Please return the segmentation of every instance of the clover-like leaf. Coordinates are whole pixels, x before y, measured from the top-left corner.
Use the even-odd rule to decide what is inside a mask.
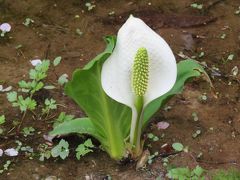
[[[9,102],[13,102],[17,101],[17,92],[16,91],[12,91],[12,92],[7,93],[7,98]]]
[[[59,143],[59,144],[54,147],[51,151],[52,158],[53,157],[58,157],[58,156],[62,159],[64,160],[69,154],[69,146],[68,142],[62,139]]]

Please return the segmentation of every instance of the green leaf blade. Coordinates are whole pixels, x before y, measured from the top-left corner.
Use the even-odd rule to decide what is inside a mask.
[[[101,140],[101,138],[97,133],[93,124],[89,118],[77,118],[79,119],[69,120],[71,121],[66,121],[56,126],[49,134],[53,136],[60,135],[64,135],[74,133],[83,134],[87,134],[92,136],[99,140]]]
[[[69,96],[85,111],[87,115],[91,120],[96,130],[104,139],[101,143],[105,149],[112,157],[116,159],[120,159],[125,153],[124,140],[128,135],[130,129],[131,113],[131,109],[113,100],[106,95],[102,88],[101,83],[101,69],[102,65],[106,59],[110,56],[114,48],[115,42],[115,38],[111,37],[107,37],[108,45],[105,51],[99,55],[90,62],[81,70],[76,70],[73,75],[73,79],[66,84],[65,89],[65,93]]]

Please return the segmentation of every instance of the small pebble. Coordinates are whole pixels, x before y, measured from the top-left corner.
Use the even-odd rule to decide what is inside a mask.
[[[160,129],[167,129],[168,128],[170,124],[168,122],[162,121],[157,123],[157,128]]]
[[[44,179],[46,180],[55,180],[59,179],[55,176],[49,176]]]
[[[40,180],[40,175],[36,174],[34,174],[32,175],[34,180]]]
[[[4,32],[10,32],[11,28],[11,25],[8,23],[4,23],[0,25],[0,30]]]
[[[30,61],[33,66],[37,66],[37,65],[42,63],[43,62],[39,59],[35,59]]]
[[[4,151],[5,155],[13,157],[14,156],[18,156],[18,151],[13,148],[8,148],[10,149],[7,149]]]

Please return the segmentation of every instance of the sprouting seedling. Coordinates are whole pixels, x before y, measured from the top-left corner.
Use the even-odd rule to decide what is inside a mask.
[[[226,61],[232,61],[234,58],[234,54],[229,54],[229,56],[228,56]]]
[[[3,172],[8,170],[12,162],[13,161],[7,160],[3,166],[2,170],[1,168],[0,170],[0,174],[4,173]]]
[[[23,25],[27,27],[32,23],[34,23],[34,20],[30,18],[26,18],[24,22],[23,21]]]
[[[183,167],[175,168],[168,170],[168,172],[166,176],[171,179],[205,179],[204,175],[205,171],[204,169],[199,166],[197,166],[193,169],[192,170],[187,167]]]
[[[157,157],[159,154],[160,153],[156,152],[155,153],[149,156],[148,159],[148,164],[152,164],[153,163],[153,159]]]
[[[6,116],[2,115],[0,117],[0,125],[4,124],[5,122],[5,117]]]
[[[223,39],[225,39],[227,35],[225,34],[227,33],[222,33],[224,34],[221,34],[220,38]]]
[[[208,98],[207,94],[206,93],[202,93],[204,94],[201,94],[198,98],[200,102],[207,102]]]
[[[77,154],[76,152],[76,157],[79,161],[81,157],[86,155],[87,154],[94,151],[91,149],[95,147],[94,146],[92,143],[91,139],[87,139],[85,142],[79,145],[78,146],[76,150]]]
[[[205,54],[203,51],[199,53],[201,54],[198,55],[199,58],[202,58]]]
[[[68,75],[66,74],[62,74],[58,79],[58,83],[59,85],[63,85],[68,82]]]
[[[154,141],[154,142],[159,140],[159,137],[155,135],[152,133],[148,133],[148,138],[153,141]]]
[[[19,92],[13,91],[7,93],[7,97],[8,101],[12,104],[13,107],[19,107],[20,111],[24,113],[23,118],[28,110],[32,111],[36,109],[37,103],[32,97],[33,97],[34,93],[38,91],[44,87],[44,83],[42,82],[47,76],[47,72],[49,68],[50,62],[49,60],[42,60],[44,61],[37,60],[33,61],[35,62],[31,62],[35,67],[35,68],[30,70],[29,75],[29,79],[30,77],[31,81],[27,82],[23,80],[19,81],[18,84],[22,93],[28,93],[29,96],[25,97],[23,96],[25,95],[19,95]]]
[[[192,135],[193,138],[196,138],[202,133],[201,130],[196,130]]]
[[[231,71],[232,76],[235,77],[238,75],[239,71],[238,67],[236,66],[234,66]]]
[[[240,5],[238,8],[234,13],[236,15],[240,15]]]
[[[20,88],[22,92],[30,93],[31,97],[32,97],[34,93],[42,89],[44,86],[43,80],[47,77],[47,72],[49,68],[50,64],[50,61],[48,60],[44,60],[42,61],[38,59],[34,60],[33,61],[32,59],[31,64],[36,67],[35,68],[30,70],[29,73],[29,79],[30,77],[31,81],[27,82],[23,80],[22,80],[18,83]]]
[[[53,98],[49,99],[47,99],[49,98],[45,99],[44,105],[46,106],[42,109],[42,114],[49,114],[50,110],[54,110],[58,108],[57,107],[56,100],[52,99]]]
[[[33,113],[35,116],[34,110],[36,110],[37,106],[37,102],[34,98],[35,93],[43,89],[54,89],[55,87],[51,85],[45,85],[45,79],[46,81],[48,71],[50,67],[50,61],[48,60],[44,60],[36,59],[30,61],[34,68],[29,71],[29,80],[28,81],[22,80],[18,82],[19,87],[19,91],[11,91],[7,93],[7,97],[8,101],[12,104],[13,107],[18,107],[23,114],[21,120],[21,121],[18,127],[18,132],[19,132],[21,125],[25,118],[25,116],[28,111]],[[51,99],[45,99],[45,106],[42,110],[42,115],[46,113],[46,118],[47,117],[50,111],[56,109],[58,104],[56,104],[55,100]],[[54,67],[58,66],[61,61],[61,57],[60,56],[56,58],[55,58],[53,62]]]
[[[82,36],[83,34],[83,33],[78,27],[75,32],[76,32],[77,35]]]
[[[89,2],[88,2],[86,3],[85,4],[86,8],[87,6],[88,11],[94,10],[93,9],[97,6]]]
[[[44,161],[45,159],[49,159],[51,156],[51,150],[50,150],[48,145],[46,144],[41,144],[38,146],[39,154],[40,157],[39,158],[40,161]]]
[[[66,122],[70,121],[74,119],[74,115],[68,115],[64,112],[61,112],[58,117],[59,118],[55,119],[53,126],[54,127],[55,127],[60,124],[64,122]]]
[[[62,104],[58,104],[57,105],[56,100],[52,99],[54,98],[48,99],[49,98],[45,99],[44,103],[44,107],[42,109],[42,116],[45,115],[45,118],[43,119],[47,119],[48,118],[51,111],[56,110],[58,106],[63,106]]]
[[[22,111],[20,112],[26,112],[28,110],[33,110],[35,109],[37,104],[36,105],[36,101],[29,97],[24,98],[22,95],[18,95],[16,91],[12,91],[12,92],[7,93],[7,98],[10,103],[12,103],[12,106],[15,107],[20,107],[18,108]]]
[[[111,11],[107,14],[110,16],[114,16],[115,15],[115,11]]]
[[[6,33],[10,32],[11,30],[11,25],[8,23],[4,23],[0,25],[1,34],[0,35],[2,37],[4,37]]]
[[[203,4],[200,4],[194,3],[190,5],[192,8],[200,10],[203,9]]]
[[[193,112],[192,115],[192,117],[195,122],[199,120],[198,116],[196,112]]]
[[[24,127],[22,130],[22,134],[23,132],[24,137],[26,137],[30,135],[34,135],[35,129],[32,127]]]

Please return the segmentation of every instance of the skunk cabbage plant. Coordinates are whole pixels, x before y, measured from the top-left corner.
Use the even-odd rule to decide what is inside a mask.
[[[176,64],[175,58],[172,51],[166,42],[140,19],[131,16],[120,29],[116,38],[112,36],[106,37],[107,46],[104,52],[97,56],[82,69],[78,69],[73,73],[72,80],[68,82],[65,88],[65,93],[75,101],[86,114],[88,117],[80,118],[65,122],[55,127],[50,133],[52,135],[60,135],[72,133],[87,134],[95,138],[100,142],[103,149],[113,158],[117,160],[121,159],[129,155],[134,158],[140,157],[143,147],[143,143],[141,139],[142,132],[149,122],[152,116],[173,96],[182,92],[184,84],[188,79],[201,76],[201,74],[206,74],[203,68],[195,61],[190,59],[182,61]]]

